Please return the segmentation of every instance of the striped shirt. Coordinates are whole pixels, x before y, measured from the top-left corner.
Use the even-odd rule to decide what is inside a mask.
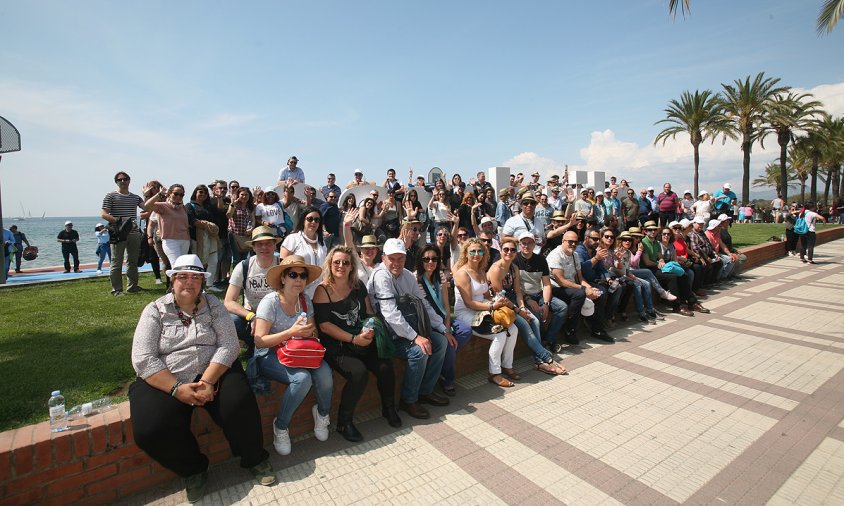
[[[137,208],[143,208],[144,200],[139,196],[132,193],[122,194],[116,190],[107,194],[104,198],[102,204],[102,209],[106,210],[111,215],[116,218],[130,218],[135,224],[137,221]]]

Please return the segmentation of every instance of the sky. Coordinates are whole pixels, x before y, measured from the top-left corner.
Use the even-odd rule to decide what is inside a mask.
[[[273,184],[289,156],[296,155],[309,183],[322,185],[331,171],[343,185],[357,168],[380,183],[391,166],[403,180],[411,167],[417,176],[435,166],[468,177],[489,167],[501,166],[548,175],[568,170],[591,170],[624,177],[640,187],[671,181],[676,189],[692,187],[692,151],[687,136],[653,147],[667,103],[686,90],[721,90],[722,84],[763,72],[802,92],[812,93],[834,115],[844,114],[844,22],[828,36],[817,37],[814,26],[821,0],[693,0],[690,16],[671,18],[665,0],[557,1],[270,1],[232,2],[187,0],[176,2],[50,1],[0,2],[0,115],[20,129],[22,151],[3,155],[0,164],[3,216],[18,216],[22,207],[34,216],[96,216],[118,170],[129,172],[135,193],[150,179],[193,186],[220,178],[252,186]],[[728,181],[741,188],[741,151],[734,141],[701,147],[701,185],[713,189]],[[774,137],[751,153],[752,178],[779,155]]]

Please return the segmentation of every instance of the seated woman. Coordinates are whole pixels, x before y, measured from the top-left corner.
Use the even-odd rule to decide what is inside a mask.
[[[616,269],[617,274],[624,277],[630,289],[621,300],[621,308],[626,307],[629,302],[630,293],[634,298],[634,302],[640,321],[647,323],[656,323],[656,319],[665,319],[657,314],[653,305],[652,289],[649,282],[635,276],[631,271],[630,264],[632,256],[633,238],[628,231],[624,231],[618,237],[618,242],[619,246],[615,249],[615,255],[618,261]]]
[[[147,305],[142,313],[134,335],[132,347],[132,363],[138,377],[129,390],[131,421],[136,444],[155,461],[185,479],[188,502],[196,502],[203,496],[207,482],[208,458],[200,452],[197,441],[190,428],[194,407],[200,406],[207,410],[212,419],[222,427],[233,454],[240,457],[241,467],[250,468],[260,485],[270,485],[275,482],[275,475],[263,446],[260,412],[239,360],[239,346],[234,327],[223,304],[213,296],[203,294],[204,282],[212,275],[205,271],[197,255],[183,255],[176,259],[172,269],[165,272],[172,282],[170,292]]]
[[[317,369],[287,367],[279,361],[276,349],[294,337],[316,338],[317,334],[311,301],[303,292],[309,280],[319,279],[323,269],[306,263],[300,255],[287,255],[280,264],[267,270],[266,281],[275,291],[268,294],[261,300],[256,311],[255,342],[255,358],[259,375],[288,385],[277,416],[273,421],[274,447],[280,455],[288,455],[291,451],[291,441],[289,435],[289,424],[295,411],[302,402],[313,384],[316,386],[315,392],[317,403],[312,409],[315,437],[322,442],[328,439],[329,416],[333,389],[333,379],[331,369],[324,360]],[[301,320],[301,313],[307,313],[307,320]]]
[[[440,384],[447,396],[454,396],[456,392],[454,384],[455,380],[455,371],[456,353],[470,340],[472,332],[469,324],[458,319],[452,320],[450,315],[449,282],[442,270],[440,251],[436,245],[428,244],[422,250],[418,257],[416,270],[418,282],[430,304],[433,308],[443,319],[446,329],[451,329],[451,334],[446,334],[447,339],[453,336],[448,343],[440,377]]]
[[[499,293],[505,289],[508,304],[516,313],[516,325],[520,336],[532,351],[536,369],[547,374],[554,375],[566,374],[566,368],[554,361],[551,353],[542,346],[540,322],[538,318],[526,308],[519,271],[513,261],[516,257],[518,250],[517,240],[511,236],[501,241],[501,252],[502,258],[491,266],[487,274],[488,279],[494,293]],[[515,371],[509,372],[505,370],[505,374],[512,379],[519,379],[519,375]]]
[[[455,317],[470,325],[478,312],[502,308],[510,303],[504,299],[493,301],[489,296],[489,284],[486,276],[488,257],[488,249],[480,239],[472,238],[462,243],[460,255],[453,271],[456,286]],[[474,334],[492,341],[489,350],[489,382],[504,387],[514,387],[513,382],[501,375],[503,373],[512,378],[519,378],[513,367],[513,354],[518,334],[517,326],[513,323],[506,330],[491,334],[483,334],[473,331]]]
[[[364,438],[353,423],[354,410],[367,385],[369,371],[375,375],[382,404],[382,413],[392,427],[401,427],[401,421],[395,409],[395,376],[391,358],[379,358],[373,329],[361,330],[368,315],[374,314],[365,287],[358,279],[356,256],[351,248],[344,246],[336,246],[328,253],[324,267],[325,276],[314,295],[314,310],[321,340],[326,348],[326,360],[331,367],[347,380],[342,392],[338,415],[338,431],[347,441],[359,442]]]
[[[364,235],[357,247],[359,256],[357,263],[357,276],[359,281],[365,286],[368,281],[369,277],[378,264],[377,259],[379,248],[378,242],[376,236],[372,235]],[[357,217],[356,213],[349,213],[344,217],[343,230],[343,234],[345,245],[353,249],[358,243],[353,241],[352,225]]]

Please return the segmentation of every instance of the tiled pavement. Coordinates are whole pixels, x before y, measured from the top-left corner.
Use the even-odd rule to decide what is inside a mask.
[[[816,248],[817,265],[806,265],[788,257],[748,271],[747,278],[704,301],[713,313],[689,318],[671,316],[658,326],[633,325],[613,331],[619,342],[610,346],[591,341],[563,355],[571,375],[551,378],[531,370],[529,359],[517,363],[524,377],[515,388],[504,390],[487,384],[484,372],[461,378],[457,401],[447,408],[434,408],[435,420],[419,423],[404,415],[405,427],[395,431],[373,413],[357,424],[368,440],[353,446],[334,433],[324,444],[309,437],[295,442],[291,457],[271,457],[280,482],[273,487],[259,487],[233,462],[213,468],[206,504],[500,504],[844,504],[844,241],[835,241]],[[127,502],[167,504],[184,502],[184,495],[175,480],[169,487],[132,498]]]

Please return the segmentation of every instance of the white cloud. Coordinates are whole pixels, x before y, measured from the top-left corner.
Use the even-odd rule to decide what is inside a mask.
[[[563,165],[555,160],[541,156],[534,152],[523,152],[504,162],[500,166],[510,167],[513,173],[523,172],[527,175],[537,170],[542,176],[543,181],[553,174],[561,174],[563,170]]]
[[[814,87],[810,89],[796,88],[792,91],[799,93],[809,93],[813,95],[815,100],[822,102],[825,110],[830,114],[837,117],[838,116],[844,115],[844,83],[837,83],[835,84],[825,84]]]

